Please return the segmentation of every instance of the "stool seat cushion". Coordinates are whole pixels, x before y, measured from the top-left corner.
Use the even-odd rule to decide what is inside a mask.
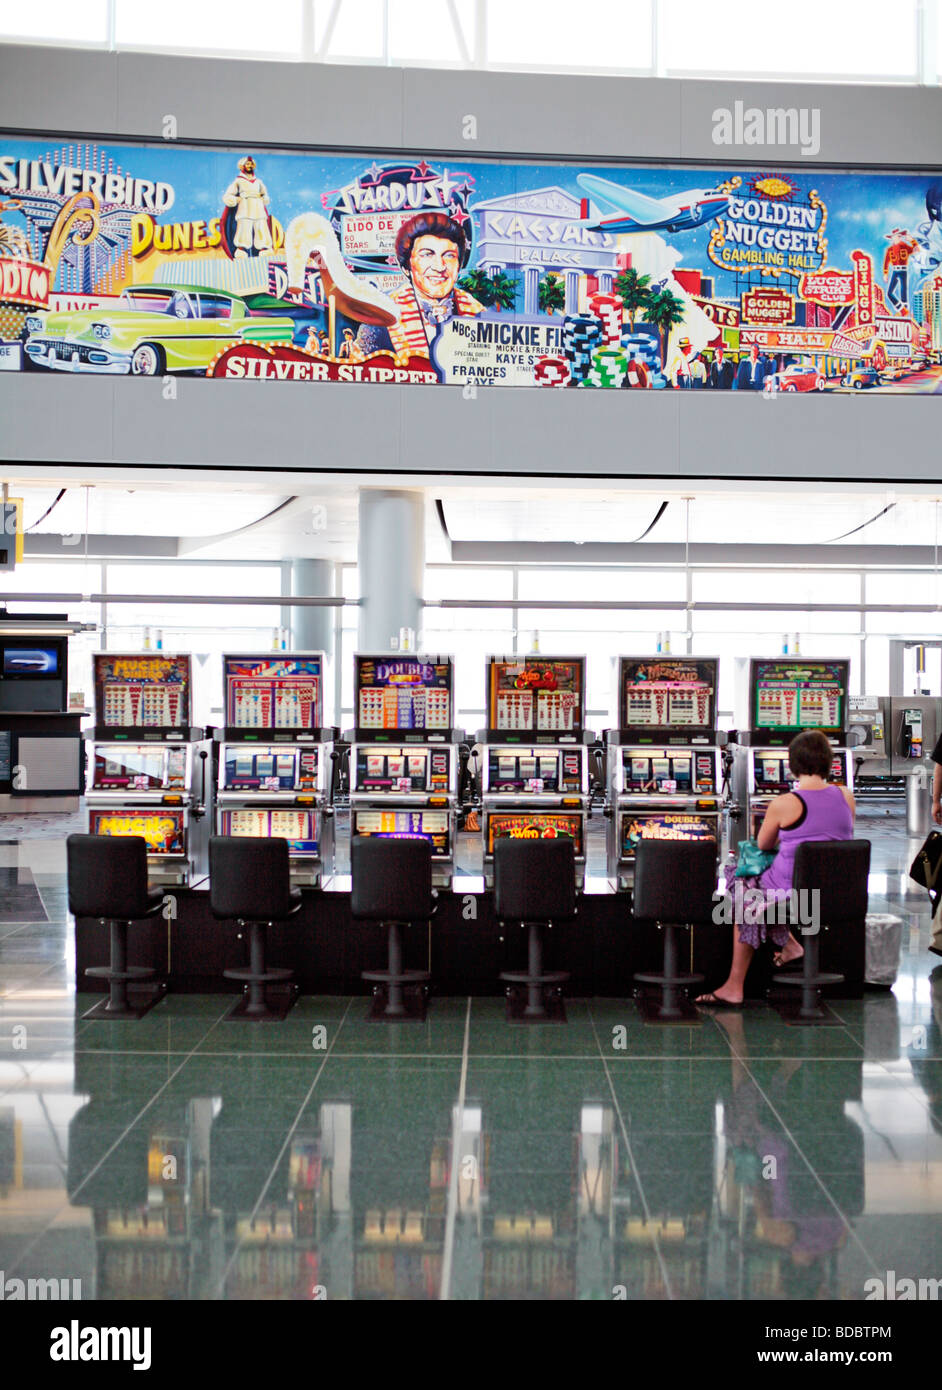
[[[632,910],[635,918],[682,925],[698,923],[703,924],[712,921],[713,899],[717,884],[716,845],[713,841],[642,839],[636,849],[634,872]]]
[[[147,872],[147,845],[143,837],[72,834],[66,840],[69,910],[76,916],[132,921],[147,917],[162,905],[163,895],[149,890]]]
[[[301,901],[300,891],[291,887],[288,843],[285,839],[215,836],[209,841],[210,881],[210,905],[213,916],[219,920],[282,921],[297,911]]]
[[[356,919],[407,923],[429,920],[434,911],[435,903],[432,892],[432,850],[428,840],[413,838],[378,838],[356,835],[351,838],[351,873],[352,877],[351,914]]]
[[[543,922],[569,919],[575,915],[576,905],[574,844],[570,838],[538,840],[499,838],[494,845],[495,912],[500,919]]]

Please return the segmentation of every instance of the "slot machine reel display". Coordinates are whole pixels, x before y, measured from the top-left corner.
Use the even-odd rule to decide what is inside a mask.
[[[185,885],[205,859],[205,750],[198,750],[205,731],[191,727],[191,656],[160,653],[99,653],[94,655],[95,720],[88,761],[87,793],[90,833],[119,836],[140,835],[147,841],[149,877],[157,884]],[[200,760],[200,787],[195,786],[195,765]]]
[[[581,882],[585,872],[585,824],[588,808],[589,782],[587,745],[593,738],[585,729],[585,658],[531,655],[488,656],[486,670],[487,727],[477,735],[482,746],[484,865],[486,882],[492,882],[494,844],[497,837],[550,838],[564,836],[574,841],[577,877]]]
[[[225,724],[217,746],[216,819],[220,835],[287,839],[292,879],[298,884],[315,885],[332,866],[334,838],[332,809],[329,805],[333,745],[339,730],[323,725],[324,654],[319,652],[262,654],[223,656]]]
[[[605,731],[608,797],[607,872],[622,888],[631,885],[636,847],[642,838],[711,840],[719,847],[724,799],[721,770],[721,748],[726,739],[717,729],[718,660],[713,658],[664,657],[621,657],[618,661],[617,692],[618,728]]]
[[[734,850],[742,838],[755,837],[771,799],[793,789],[795,779],[788,765],[788,746],[797,733],[818,728],[828,737],[833,749],[831,780],[853,788],[853,747],[848,746],[849,686],[849,662],[845,660],[822,660],[798,657],[736,659],[736,712],[739,719],[732,791],[739,810],[730,847]]]
[[[356,725],[351,735],[350,764],[351,834],[425,838],[432,847],[433,882],[440,887],[449,883],[453,872],[458,772],[457,745],[464,740],[464,731],[454,728],[454,674],[451,656],[387,653],[354,655]]]

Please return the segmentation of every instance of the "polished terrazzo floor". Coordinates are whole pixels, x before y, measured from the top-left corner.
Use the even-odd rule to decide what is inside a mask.
[[[630,1000],[570,1001],[566,1026],[510,1027],[500,1000],[434,999],[426,1023],[388,1026],[367,1022],[365,998],[303,998],[283,1024],[254,1027],[223,1022],[224,997],[169,997],[139,1024],[83,1022],[91,997],[75,994],[61,839],[7,838],[0,846],[0,872],[11,909],[0,923],[0,1270],[10,1277],[81,1279],[82,1298],[689,1299],[860,1299],[870,1278],[942,1278],[942,960],[928,953],[929,919],[925,896],[905,876],[914,848],[897,813],[863,810],[858,830],[874,840],[871,909],[902,919],[901,953],[895,986],[835,1005],[840,1027],[788,1029],[764,1003],[685,1027],[645,1027]]]

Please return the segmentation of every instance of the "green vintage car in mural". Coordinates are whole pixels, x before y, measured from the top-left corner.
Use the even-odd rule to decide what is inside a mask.
[[[232,343],[291,344],[295,326],[292,318],[252,314],[244,300],[223,291],[196,286],[142,285],[125,289],[116,307],[72,312],[48,312],[27,318],[25,353],[31,363],[52,369],[93,373],[153,376],[171,372],[204,371],[223,348]]]

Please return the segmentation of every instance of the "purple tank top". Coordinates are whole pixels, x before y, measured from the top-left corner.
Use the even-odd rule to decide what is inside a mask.
[[[805,814],[797,826],[779,831],[779,849],[771,866],[762,875],[759,881],[762,887],[784,889],[792,887],[795,852],[801,843],[808,841],[846,840],[854,838],[853,814],[839,786],[829,785],[824,788],[794,792],[805,807]]]

